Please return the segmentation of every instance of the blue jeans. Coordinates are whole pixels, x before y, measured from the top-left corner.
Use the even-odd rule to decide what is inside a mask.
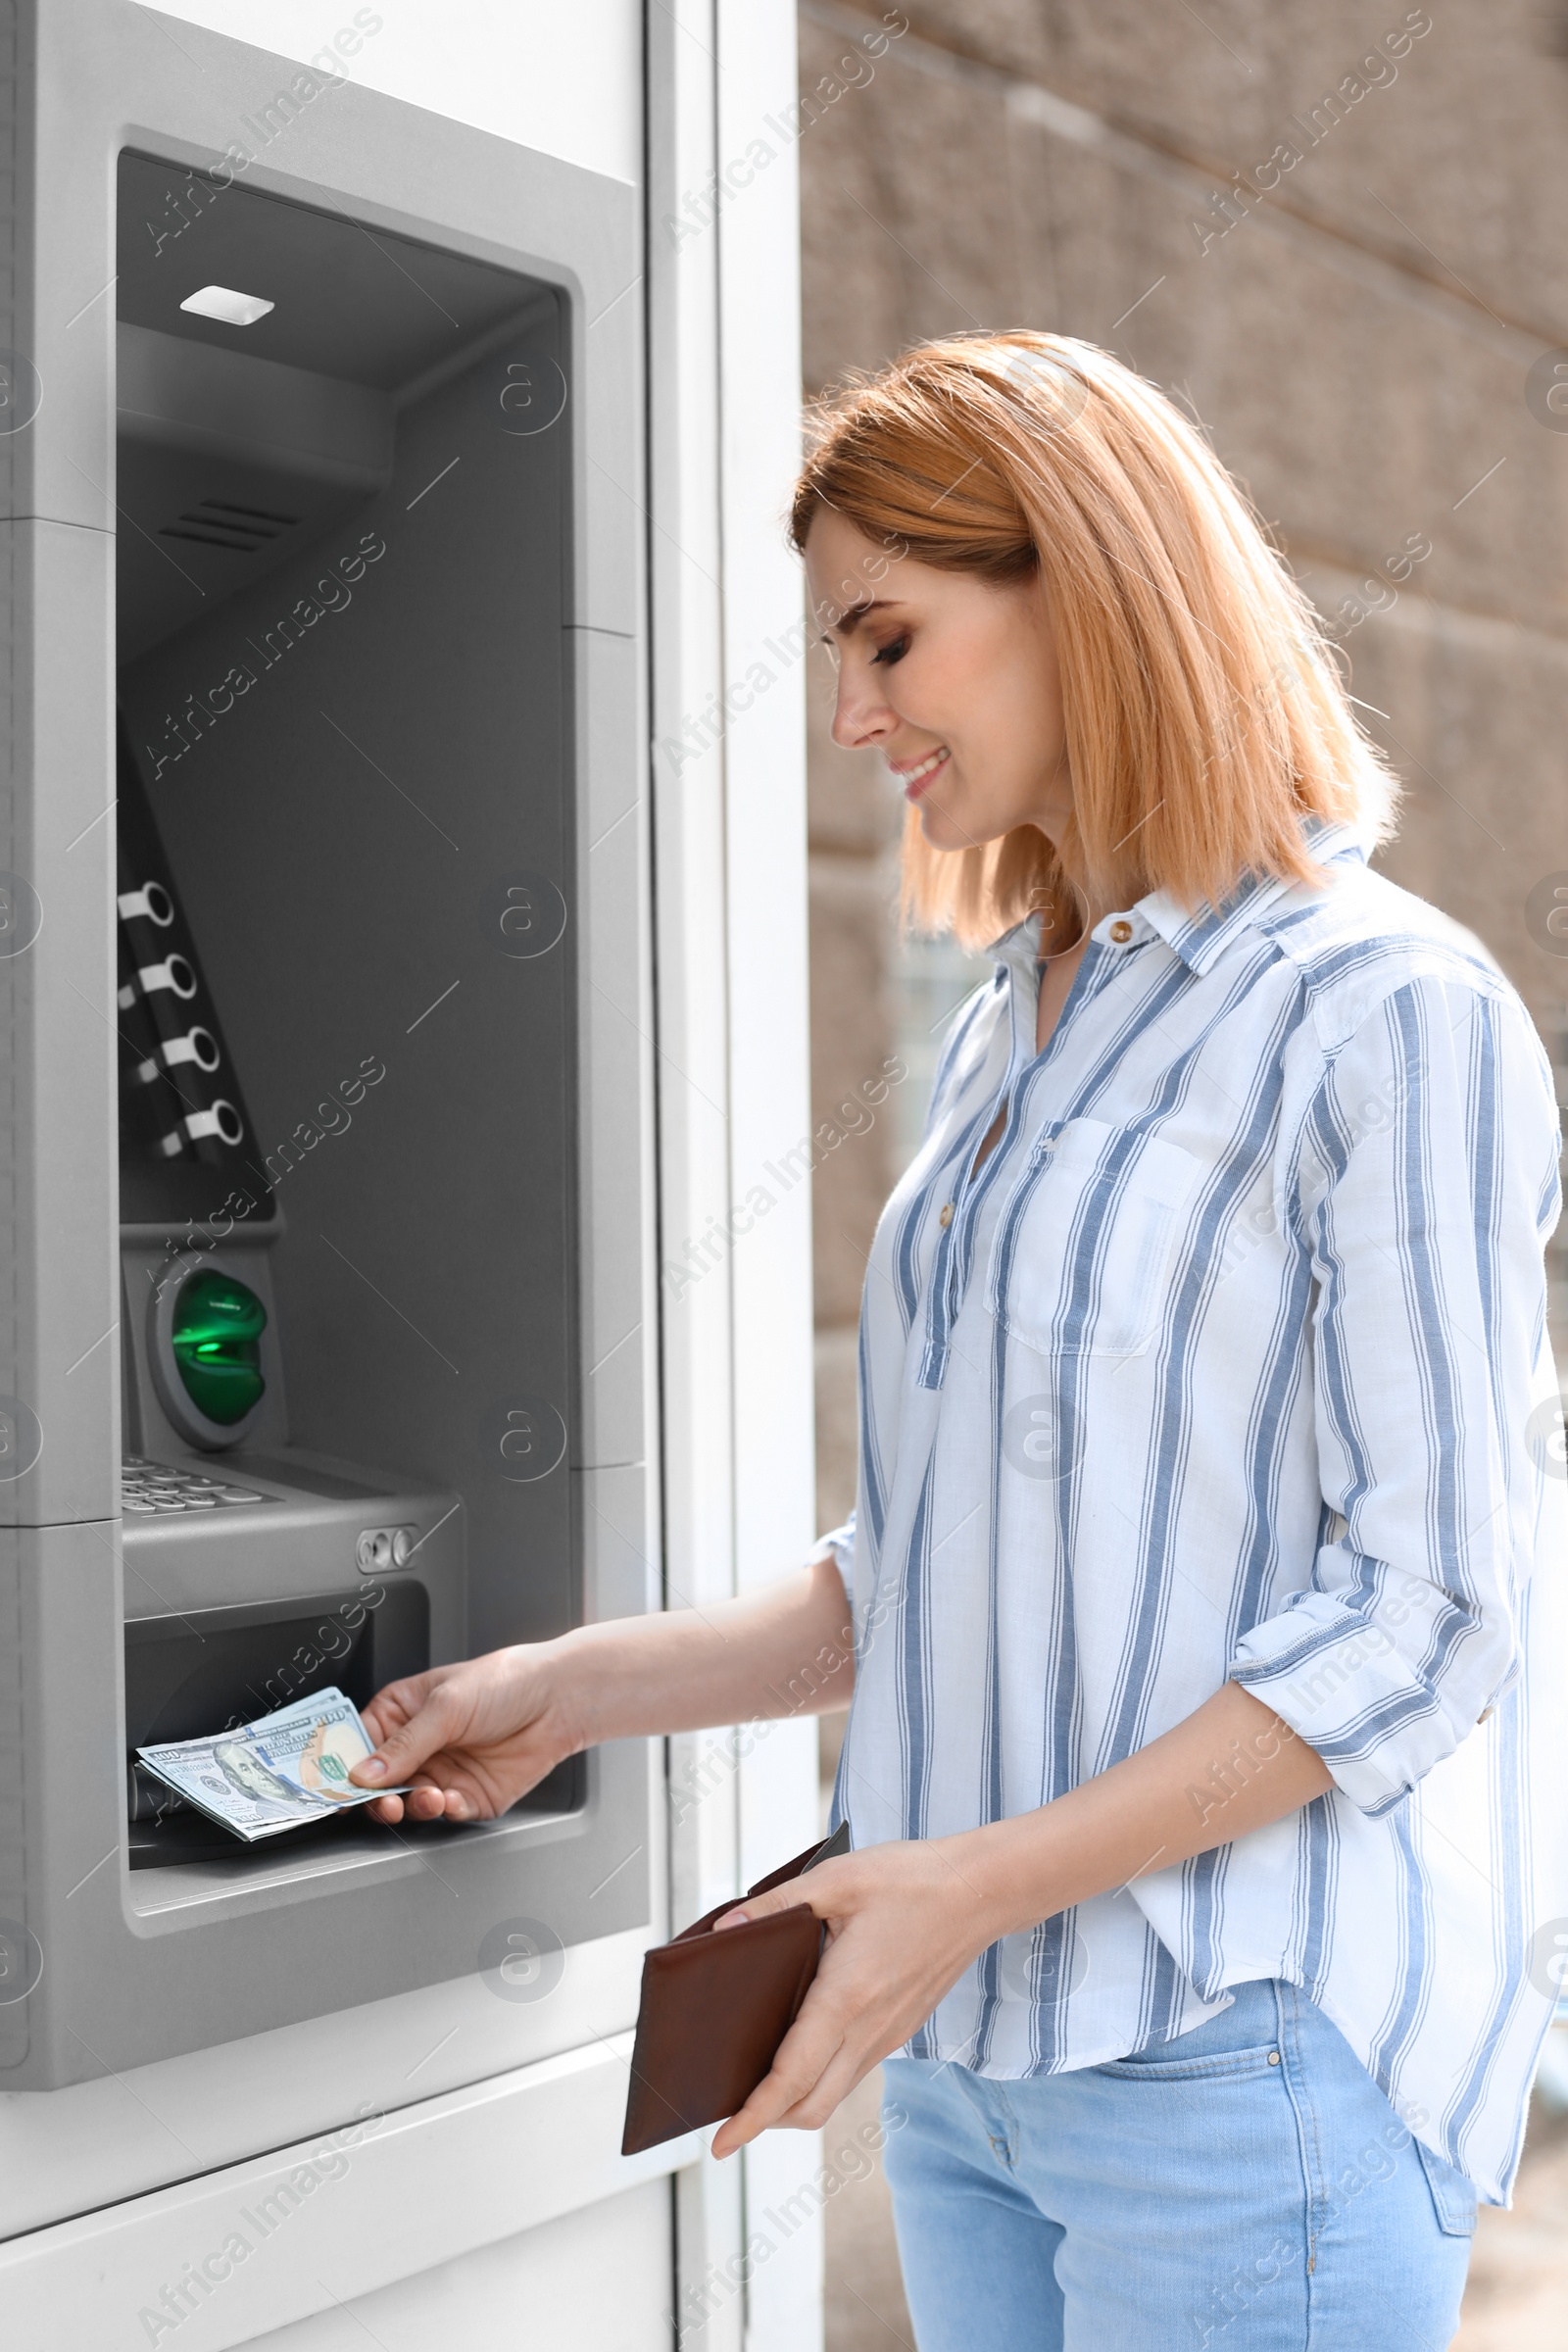
[[[1261,1980],[1235,1988],[1234,2006],[1181,2037],[1112,2064],[1020,2081],[988,2080],[955,2063],[896,2057],[885,2062],[884,2147],[907,2297],[920,2352],[1444,2352],[1455,2330],[1475,2221],[1475,2191],[1459,2174],[1413,2139],[1332,2023],[1292,1984]]]

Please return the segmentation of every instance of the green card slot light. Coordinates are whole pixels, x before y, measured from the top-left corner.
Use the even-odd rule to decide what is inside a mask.
[[[194,1275],[182,1286],[172,1313],[172,1343],[178,1375],[194,1406],[212,1422],[225,1429],[245,1418],[259,1402],[266,1386],[260,1363],[260,1339],[267,1322],[267,1311],[257,1293],[233,1277],[209,1271]]]

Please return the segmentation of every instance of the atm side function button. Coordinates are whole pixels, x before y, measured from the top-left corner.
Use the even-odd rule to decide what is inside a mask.
[[[140,966],[136,971],[136,980],[145,996],[152,996],[171,991],[180,1002],[190,1002],[197,995],[198,985],[195,971],[186,958],[176,953],[172,953],[160,961]]]
[[[363,1530],[356,1544],[356,1561],[362,1572],[405,1567],[416,1546],[416,1531],[405,1527]]]
[[[120,894],[117,901],[118,910],[122,918],[128,920],[142,917],[150,920],[161,929],[167,929],[173,921],[174,907],[168,892],[160,883],[153,881],[145,884],[139,889]]]

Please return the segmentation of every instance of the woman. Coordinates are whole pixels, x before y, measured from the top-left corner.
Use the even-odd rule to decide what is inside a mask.
[[[1526,1722],[1532,1661],[1552,1651],[1565,1494],[1529,1439],[1557,1393],[1545,1337],[1543,1250],[1558,1212],[1557,1127],[1548,1066],[1517,997],[1475,938],[1366,868],[1393,795],[1298,593],[1206,444],[1158,392],[1091,346],[1018,332],[920,348],[833,407],[798,487],[792,533],[840,669],[835,739],[882,755],[907,797],[904,899],[915,922],[994,945],[995,971],[954,1021],[920,1152],[880,1221],[863,1301],[858,1513],[793,1581],[721,1611],[603,1625],[393,1685],[369,1711],[379,1754],[355,1777],[413,1779],[416,1818],[499,1812],[563,1757],[603,1739],[768,1716],[802,1662],[826,1651],[855,1694],[836,1801],[855,1851],[732,1916],[808,1902],[830,1930],[820,1974],[771,2074],[712,2144],[726,2154],[773,2124],[815,2126],[885,2058],[890,2172],[910,2307],[923,2352],[977,2344],[1278,2347],[1446,2346],[1455,2325],[1477,2195],[1506,2198],[1549,1989],[1530,1938],[1567,1905],[1548,1825],[1558,1776]]]

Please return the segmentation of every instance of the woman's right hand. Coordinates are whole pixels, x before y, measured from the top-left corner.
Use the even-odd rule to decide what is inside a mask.
[[[362,1790],[410,1783],[408,1795],[379,1795],[369,1809],[384,1822],[489,1819],[504,1813],[564,1759],[605,1741],[788,1715],[849,1702],[855,1654],[844,1585],[831,1555],[823,1552],[795,1575],[753,1594],[696,1609],[609,1617],[542,1642],[513,1646],[388,1685],[366,1707],[364,1720],[377,1745],[349,1776]]]
[[[509,1647],[387,1685],[364,1710],[364,1721],[376,1744],[374,1754],[353,1769],[350,1778],[363,1788],[381,1782],[414,1784],[406,1797],[389,1793],[368,1809],[384,1823],[397,1824],[407,1811],[414,1820],[469,1821],[497,1817],[584,1742],[565,1727],[561,1704],[562,1662],[558,1643],[548,1642]]]

